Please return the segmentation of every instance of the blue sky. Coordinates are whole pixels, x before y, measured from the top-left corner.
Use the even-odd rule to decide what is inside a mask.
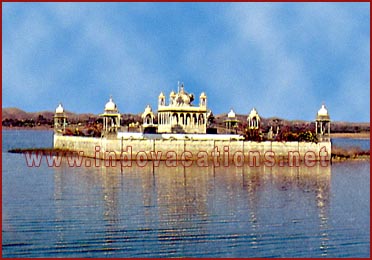
[[[239,114],[247,114],[254,106],[263,117],[275,116],[290,119],[313,120],[323,101],[329,110],[332,120],[370,122],[370,3],[3,3],[2,31],[2,97],[3,107],[18,107],[27,111],[54,110],[60,100],[68,111],[100,113],[111,94],[122,113],[141,113],[148,103],[156,110],[158,94],[162,91],[168,96],[171,90],[177,90],[177,81],[184,82],[186,90],[198,97],[203,90],[208,95],[208,105],[214,114],[227,113],[232,107]]]

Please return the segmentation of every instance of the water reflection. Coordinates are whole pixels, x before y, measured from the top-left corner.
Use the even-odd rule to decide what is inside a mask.
[[[51,135],[45,136],[41,132],[19,131],[3,135],[3,188],[3,223],[3,257],[173,257],[287,257],[369,257],[370,250],[370,163],[351,161],[334,164],[330,167],[269,168],[265,167],[251,168],[212,168],[186,168],[181,167],[169,168],[163,165],[153,168],[151,164],[141,168],[133,164],[133,168],[109,167],[78,167],[72,168],[65,164],[58,168],[51,168],[44,164],[37,168],[26,167],[24,155],[5,153],[9,149],[19,147],[46,147],[39,142],[50,141]]]
[[[324,167],[318,164],[314,167],[287,168],[277,169],[273,169],[272,174],[272,178],[277,189],[292,190],[297,189],[308,196],[306,197],[314,201],[316,206],[319,224],[319,228],[318,230],[320,241],[319,249],[323,257],[328,256],[328,246],[329,236],[328,232],[329,228],[328,221],[329,217],[330,197],[331,171],[330,167]],[[295,222],[300,220],[293,219],[294,223]],[[311,214],[311,212],[307,212],[307,214]],[[312,207],[307,208],[311,209]]]
[[[183,166],[169,167],[162,163],[156,168],[151,162],[141,168],[134,164],[129,168],[124,168],[119,164],[115,167],[83,167],[72,170],[67,164],[55,169],[55,186],[54,199],[56,211],[55,227],[58,232],[56,244],[60,248],[68,247],[83,240],[108,256],[115,252],[120,252],[124,255],[149,256],[181,256],[210,255],[229,256],[229,252],[234,251],[242,254],[248,252],[262,252],[269,243],[271,248],[282,247],[284,242],[277,242],[289,237],[294,245],[308,242],[319,248],[319,256],[328,256],[329,226],[328,221],[329,215],[331,168],[318,165],[314,167],[212,167]],[[76,230],[84,231],[76,240]],[[309,229],[312,235],[308,237],[303,236]]]

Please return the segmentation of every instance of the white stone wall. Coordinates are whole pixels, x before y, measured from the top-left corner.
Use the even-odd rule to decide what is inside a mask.
[[[242,156],[246,162],[259,154],[260,160],[270,159],[274,156],[276,160],[289,161],[291,155],[298,155],[301,161],[307,156],[311,159],[319,160],[323,159],[330,160],[331,156],[331,142],[310,143],[306,142],[270,142],[272,141],[260,142],[225,140],[172,140],[150,139],[112,139],[85,137],[64,136],[54,135],[54,148],[57,148],[77,152],[87,157],[97,157],[104,159],[109,154],[119,160],[125,152],[131,153],[132,159],[136,160],[135,156],[139,155],[148,160],[152,160],[152,158],[159,158],[162,160],[173,159],[175,153],[177,160],[185,159],[196,160],[207,155],[209,159],[214,159],[216,155],[211,152],[219,152],[220,159],[228,158],[229,160],[240,159]]]

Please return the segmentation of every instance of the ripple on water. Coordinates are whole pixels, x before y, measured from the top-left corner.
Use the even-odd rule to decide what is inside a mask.
[[[370,193],[370,162],[344,162],[327,167],[301,168],[276,167],[240,168],[224,167],[188,168],[150,167],[114,168],[94,167],[69,168],[66,164],[58,168],[51,168],[44,165],[37,169],[26,167],[23,155],[4,153],[4,146],[12,148],[23,140],[40,140],[39,145],[49,142],[50,133],[34,132],[12,133],[3,135],[2,212],[2,247],[3,257],[296,257],[369,257]]]

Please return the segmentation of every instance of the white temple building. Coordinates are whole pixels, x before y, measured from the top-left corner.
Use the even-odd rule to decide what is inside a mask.
[[[199,105],[195,107],[192,103],[194,99],[194,95],[186,92],[182,83],[179,89],[178,93],[172,92],[170,93],[168,105],[166,105],[166,99],[164,94],[160,93],[158,100],[158,133],[190,133],[205,134],[207,126],[207,96],[203,91],[199,97]]]

